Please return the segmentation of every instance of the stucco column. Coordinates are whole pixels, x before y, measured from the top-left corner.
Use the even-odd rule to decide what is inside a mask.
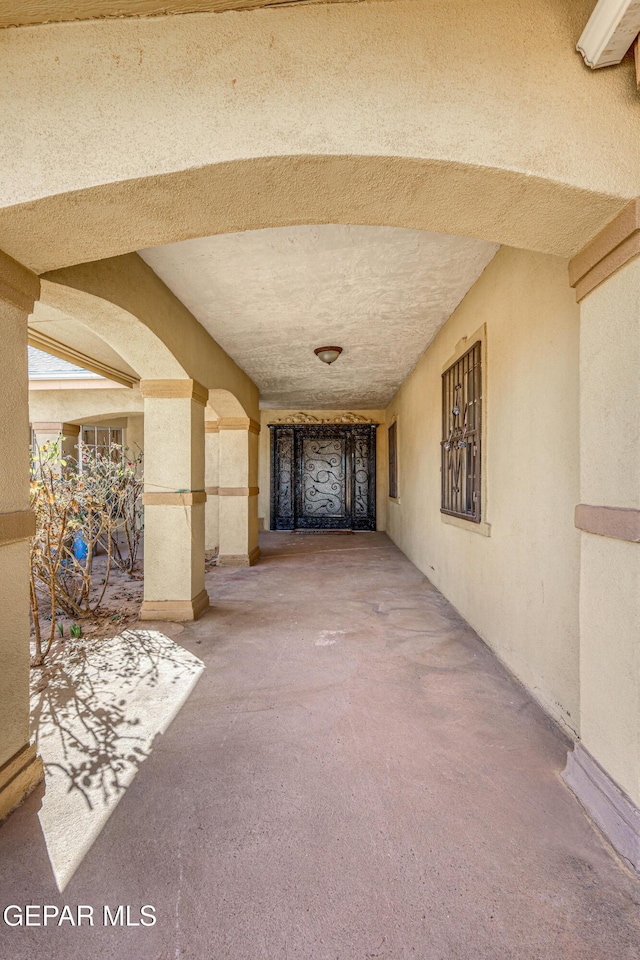
[[[32,426],[38,446],[42,447],[45,443],[60,442],[62,457],[66,460],[78,461],[78,447],[80,427],[74,424],[59,422],[32,422]]]
[[[235,418],[222,418],[218,421],[219,429],[219,564],[230,566],[250,566],[259,558],[258,536],[258,439],[261,425],[249,418],[239,417]]]
[[[581,302],[580,354],[580,450],[581,502],[576,508],[575,523],[581,530],[580,627],[580,740],[570,757],[564,776],[592,817],[622,855],[640,872],[640,257],[640,206],[636,201],[571,263],[571,276]]]
[[[208,395],[206,389],[193,380],[142,380],[140,386],[144,401],[144,485],[145,531],[144,554],[144,599],[140,618],[148,620],[196,620],[208,607],[209,599],[204,586],[204,532],[206,495],[204,489],[204,408]]]
[[[27,342],[27,319],[39,294],[39,280],[35,275],[0,252],[0,330],[3,354],[3,371],[1,384],[0,441],[3,454],[3,465],[0,474],[0,622],[0,821],[6,816],[43,777],[42,763],[29,740],[29,672],[30,668],[29,573],[29,542],[35,531],[34,517],[29,507],[29,432]]]
[[[205,511],[205,550],[208,555],[214,555],[218,553],[219,547],[219,434],[218,419],[214,420],[205,420],[205,489],[207,496]]]

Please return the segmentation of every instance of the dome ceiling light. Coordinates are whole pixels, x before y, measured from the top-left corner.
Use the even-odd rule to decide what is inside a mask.
[[[338,346],[323,346],[315,349],[314,351],[316,355],[322,362],[330,365],[337,360],[342,352],[342,348]]]

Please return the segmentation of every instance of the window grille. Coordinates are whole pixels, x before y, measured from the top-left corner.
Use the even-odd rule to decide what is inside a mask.
[[[481,519],[481,426],[482,404],[481,341],[477,341],[467,352],[448,368],[442,376],[443,401],[442,408],[441,478],[441,512],[478,523]]]
[[[388,427],[388,445],[389,467],[389,497],[398,498],[398,477],[397,454],[397,422],[395,421]]]
[[[118,460],[122,455],[121,450],[123,440],[123,432],[121,428],[116,428],[104,427],[96,425],[83,425],[81,431],[82,444],[83,448],[90,448],[94,454],[110,455],[112,459]]]

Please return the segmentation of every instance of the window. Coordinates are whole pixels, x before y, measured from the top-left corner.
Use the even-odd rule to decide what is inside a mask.
[[[388,447],[389,469],[389,497],[396,499],[398,498],[398,476],[397,453],[397,421],[395,421],[388,427]]]
[[[481,418],[482,398],[481,343],[478,339],[472,347],[449,367],[442,375],[442,431],[441,454],[441,512],[477,523],[481,522]]]
[[[83,447],[88,448],[95,454],[107,454],[115,444],[121,448],[123,441],[123,430],[120,428],[115,428],[90,425],[90,426],[83,425],[81,433],[82,443]],[[122,455],[118,449],[116,459]],[[117,451],[113,451],[113,455]]]

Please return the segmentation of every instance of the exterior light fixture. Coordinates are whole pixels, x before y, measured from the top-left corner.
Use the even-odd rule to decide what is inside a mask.
[[[587,65],[594,69],[620,63],[640,31],[640,3],[636,0],[599,0],[577,44],[577,49],[582,55]]]
[[[342,352],[342,348],[338,346],[325,346],[314,349],[316,356],[324,363],[329,365],[336,361]]]

